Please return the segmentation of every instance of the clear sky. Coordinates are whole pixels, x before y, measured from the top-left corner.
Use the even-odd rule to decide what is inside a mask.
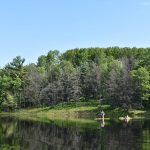
[[[125,47],[123,46],[134,47],[132,46],[141,47],[150,47],[150,0],[0,0],[0,66],[3,67],[7,63],[11,61],[14,57],[19,55],[26,59],[26,63],[35,62],[40,55],[45,54],[50,50],[55,49],[59,50],[60,52],[64,52],[65,50],[73,48],[90,47],[101,47],[118,46]]]

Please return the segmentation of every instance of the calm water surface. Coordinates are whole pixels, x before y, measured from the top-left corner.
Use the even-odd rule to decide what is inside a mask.
[[[13,118],[5,117],[0,117],[0,150],[150,150],[150,120],[127,122],[129,123],[111,121],[105,122],[105,126],[100,122],[84,123],[62,122],[56,121],[58,122],[50,121],[49,123],[28,121],[24,121]]]

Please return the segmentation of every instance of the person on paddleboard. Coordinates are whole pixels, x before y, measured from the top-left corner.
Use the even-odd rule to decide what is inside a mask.
[[[131,119],[130,118],[127,114],[124,119],[126,123],[127,122]]]
[[[100,110],[99,116],[100,118],[104,118],[105,114],[103,110],[101,112]]]

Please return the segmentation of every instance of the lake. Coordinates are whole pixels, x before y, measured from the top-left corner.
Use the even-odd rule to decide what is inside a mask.
[[[0,150],[150,150],[150,120],[134,121],[130,121],[127,123],[123,121],[108,121],[104,123],[103,122],[99,122],[92,120],[88,122],[81,121],[61,121],[57,120],[53,121],[37,121],[21,120],[9,117],[0,117]]]

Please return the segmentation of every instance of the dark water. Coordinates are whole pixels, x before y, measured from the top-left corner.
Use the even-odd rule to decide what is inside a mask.
[[[146,120],[145,121],[127,122],[129,123],[111,121],[105,122],[105,126],[101,128],[101,123],[99,122],[86,123],[82,122],[82,123],[56,122],[52,121],[48,123],[40,122],[24,121],[16,119],[5,117],[0,117],[0,150],[150,150],[150,121]]]

